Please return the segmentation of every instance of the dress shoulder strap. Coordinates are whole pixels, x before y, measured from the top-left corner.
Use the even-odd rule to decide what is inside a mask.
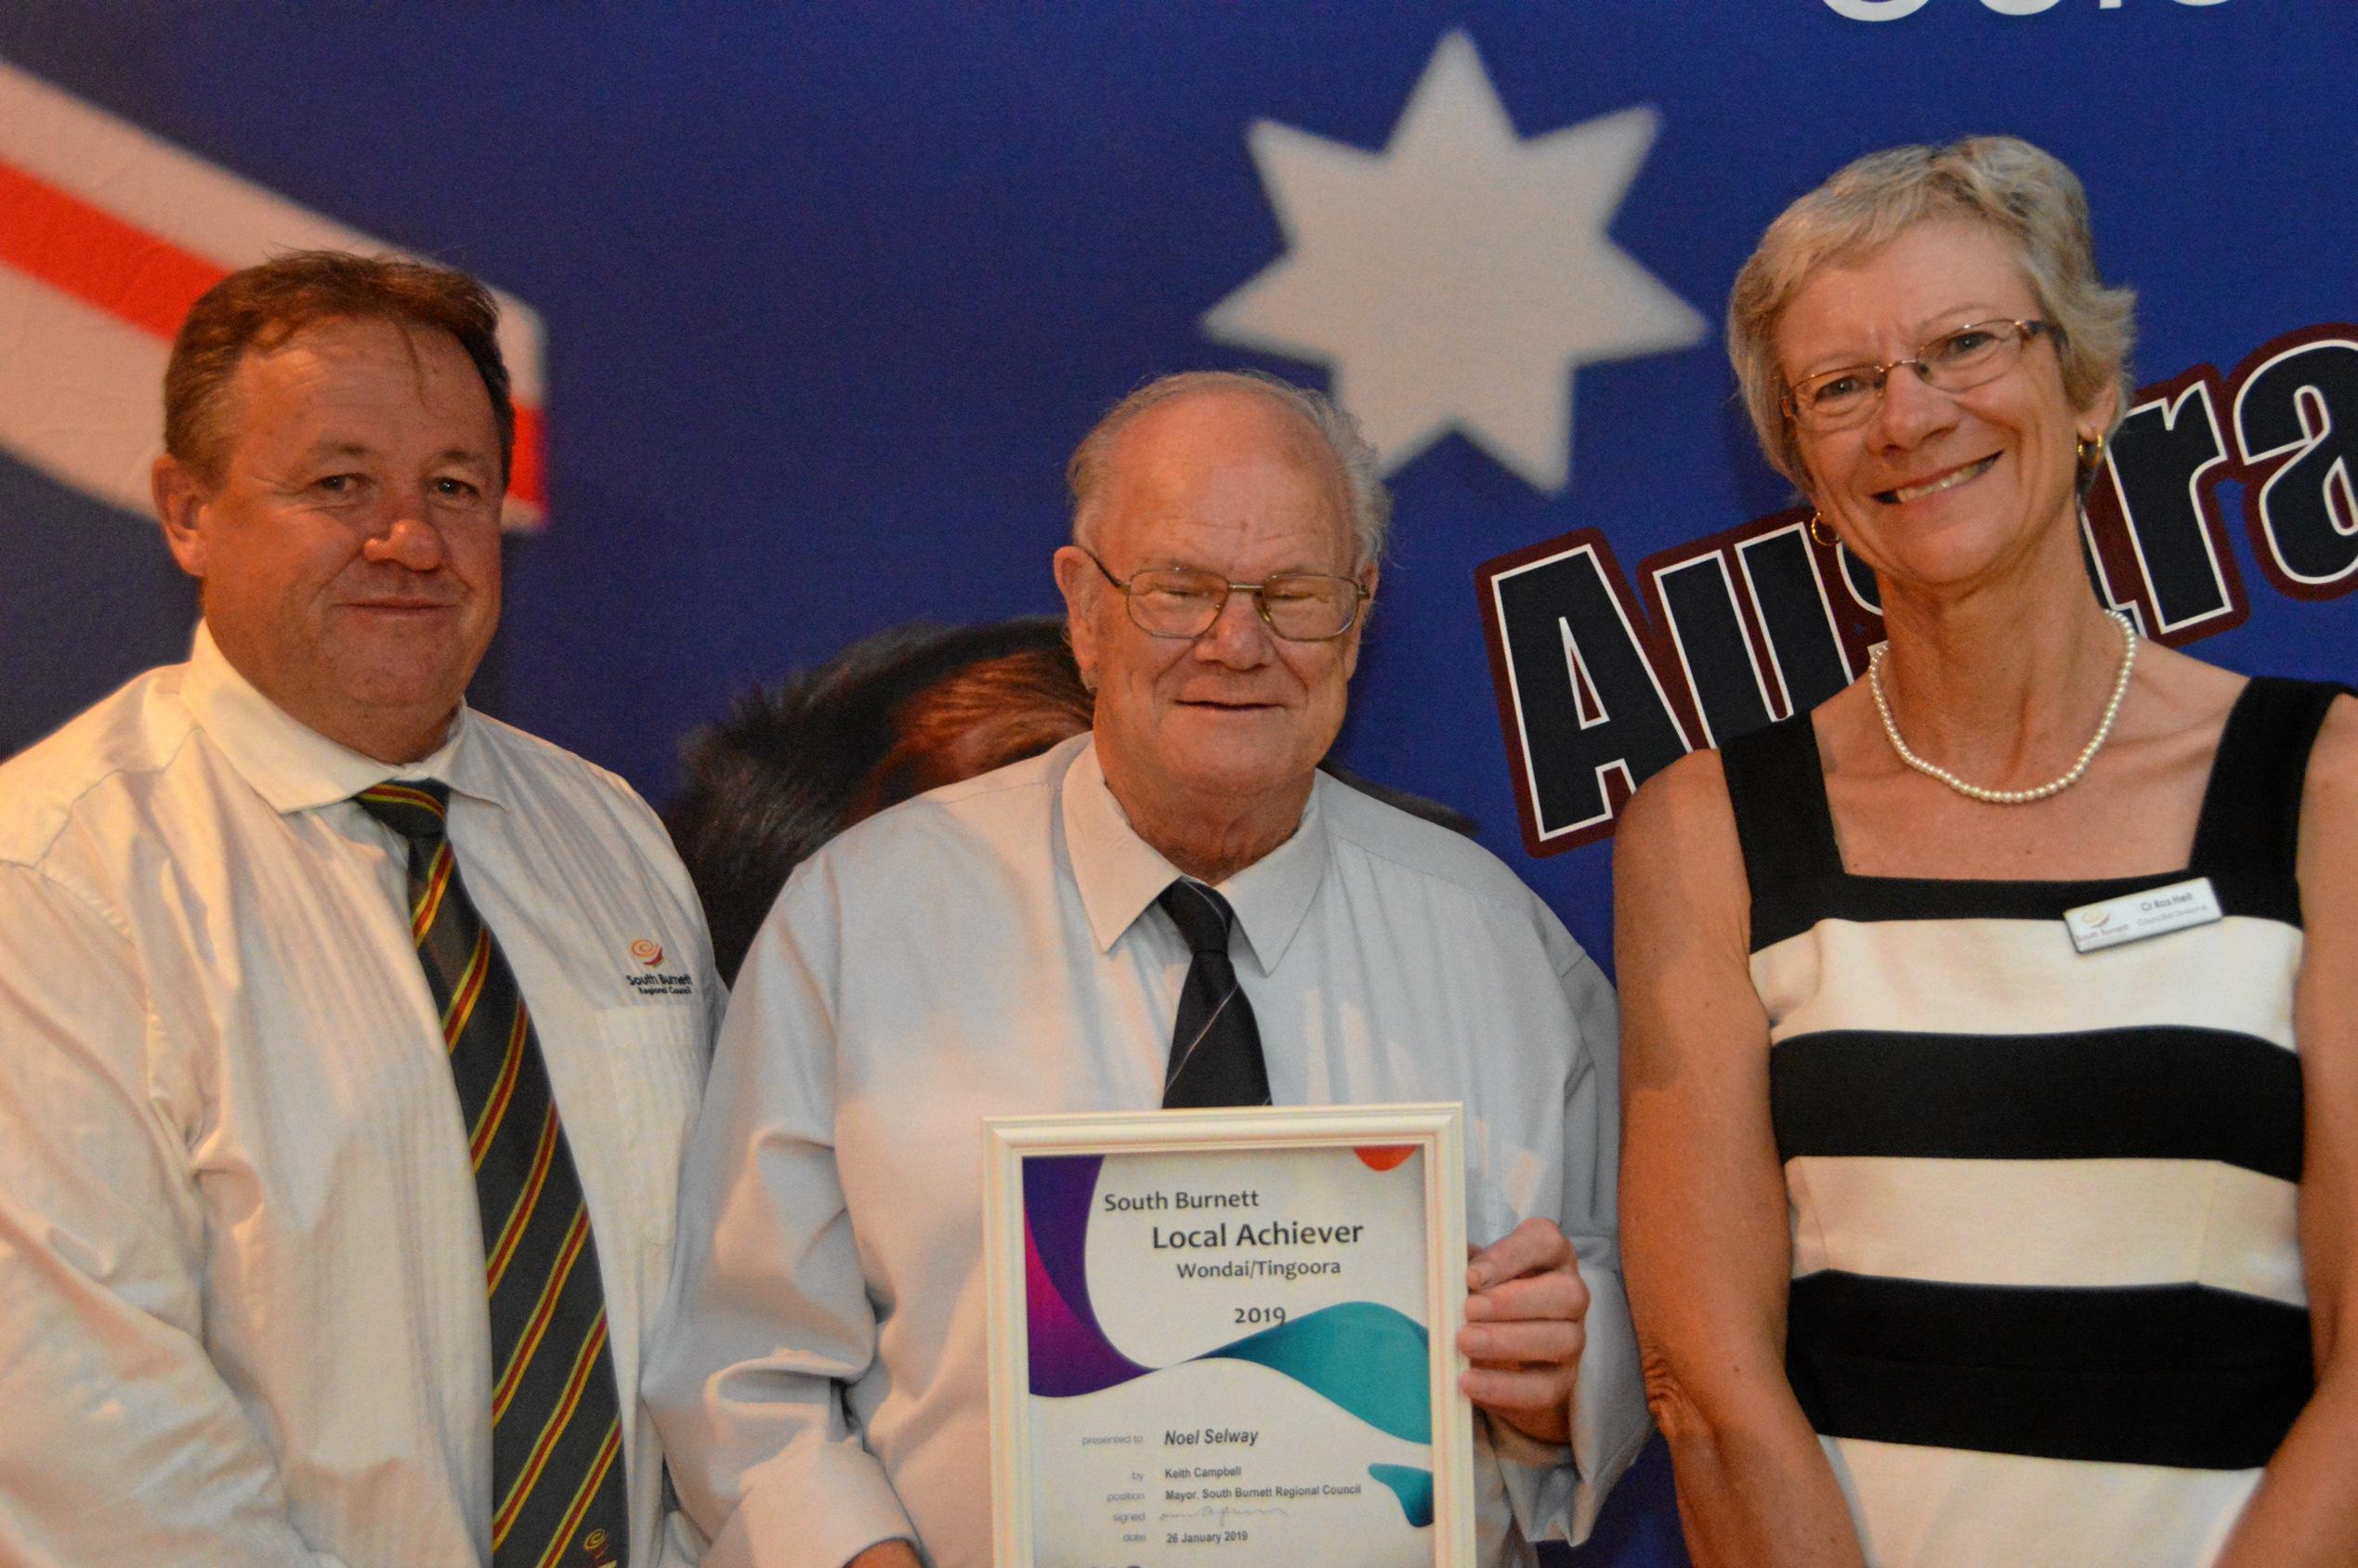
[[[1765,918],[1768,904],[1790,904],[1797,890],[1842,870],[1825,792],[1822,760],[1807,712],[1732,738],[1722,747],[1722,764],[1751,894],[1756,942],[1771,929],[1782,930],[1789,921]]]
[[[2198,819],[2192,858],[2192,869],[2207,874],[2236,873],[2290,878],[2296,873],[2300,806],[2310,751],[2332,701],[2351,688],[2332,683],[2260,676],[2250,679],[2232,708],[2218,746]]]

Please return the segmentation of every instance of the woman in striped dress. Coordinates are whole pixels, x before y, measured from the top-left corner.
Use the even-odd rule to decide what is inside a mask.
[[[1997,137],[1865,157],[1783,214],[1737,279],[1728,341],[1768,457],[1808,494],[1821,543],[1837,540],[1878,575],[1888,641],[1863,679],[1810,712],[1672,765],[1641,790],[1620,828],[1617,872],[1626,1113],[1621,1223],[1631,1294],[1693,1553],[1702,1564],[2358,1564],[2358,707],[2327,686],[2244,678],[2150,643],[2100,603],[2084,563],[2077,505],[2124,404],[2130,295],[2099,281],[2077,179],[2028,143]]]

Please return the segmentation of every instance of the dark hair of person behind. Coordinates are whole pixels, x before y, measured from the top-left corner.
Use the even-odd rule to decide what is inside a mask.
[[[911,624],[875,634],[777,687],[745,694],[723,723],[692,733],[683,747],[685,786],[665,818],[705,908],[721,974],[729,982],[792,869],[838,832],[886,807],[928,790],[1030,756],[1090,727],[1093,707],[1055,618],[1036,617],[961,628]]]
[[[246,355],[271,351],[306,328],[333,320],[378,320],[449,333],[474,363],[489,397],[497,425],[503,483],[510,474],[516,420],[508,373],[497,342],[498,306],[483,284],[455,269],[389,256],[365,256],[336,251],[298,251],[231,273],[197,299],[176,336],[164,378],[164,445],[168,452],[208,480],[218,478],[228,441],[228,386]]]

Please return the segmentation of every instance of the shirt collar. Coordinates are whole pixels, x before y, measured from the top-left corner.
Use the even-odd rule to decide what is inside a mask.
[[[1181,872],[1133,830],[1107,784],[1092,738],[1081,738],[1061,785],[1061,812],[1067,846],[1082,905],[1100,952],[1109,950]],[[1277,966],[1299,928],[1323,878],[1329,854],[1317,788],[1314,788],[1296,831],[1275,850],[1218,885],[1264,975]]]
[[[386,779],[441,779],[455,791],[502,806],[505,804],[483,746],[469,739],[478,724],[463,701],[442,746],[424,759],[405,764],[387,764],[353,751],[302,725],[260,692],[221,653],[206,624],[200,621],[181,686],[182,698],[198,725],[250,786],[277,812],[290,815],[341,802]]]

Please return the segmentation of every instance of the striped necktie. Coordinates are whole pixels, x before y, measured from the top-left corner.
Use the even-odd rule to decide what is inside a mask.
[[[492,1568],[600,1568],[624,1560],[628,1533],[617,1390],[590,1220],[524,997],[489,927],[469,899],[445,832],[449,787],[438,781],[380,784],[354,797],[365,811],[406,840],[413,935],[442,1026],[460,1110],[469,1133],[484,1244],[492,1368]]]
[[[1204,884],[1184,877],[1172,882],[1156,900],[1188,943],[1194,957],[1182,988],[1166,1074],[1164,1109],[1267,1104],[1272,1101],[1263,1052],[1250,1000],[1240,989],[1229,951],[1234,911],[1221,895]]]

